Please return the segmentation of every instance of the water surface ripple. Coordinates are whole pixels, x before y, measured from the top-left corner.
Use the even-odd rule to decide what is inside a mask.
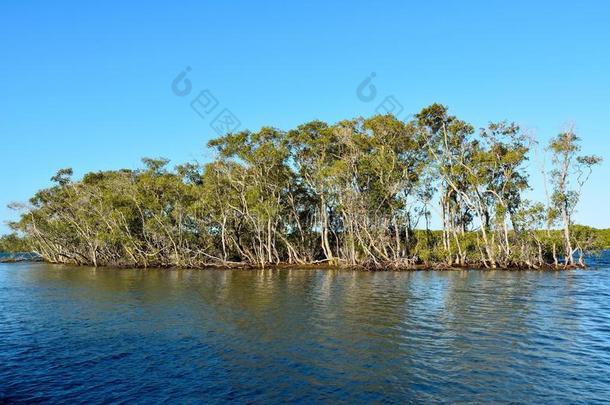
[[[98,403],[103,402],[259,402],[399,403],[410,402],[477,403],[601,403],[610,399],[610,274],[607,257],[599,260],[594,268],[584,271],[546,272],[527,271],[379,272],[375,273],[319,270],[213,271],[116,270],[52,266],[38,263],[0,264],[0,402]]]

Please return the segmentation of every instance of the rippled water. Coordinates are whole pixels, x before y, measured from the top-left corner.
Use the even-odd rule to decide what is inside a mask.
[[[238,271],[186,271],[89,269],[26,263],[0,265],[0,401],[89,402],[224,402],[229,400],[261,403],[295,401],[358,402],[457,402],[600,403],[610,399],[610,273],[608,263],[601,261],[597,270],[557,272],[456,271],[452,272],[360,272],[312,270]]]

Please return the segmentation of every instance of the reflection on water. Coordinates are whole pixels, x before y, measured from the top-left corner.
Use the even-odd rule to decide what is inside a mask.
[[[523,272],[483,271],[376,273],[321,270],[210,271],[123,270],[79,268],[38,264],[0,264],[0,400],[66,402],[78,399],[88,402],[127,400],[146,403],[169,400],[269,402],[289,401],[370,402],[378,401],[505,402],[601,402],[610,397],[610,272],[602,270],[558,272]]]

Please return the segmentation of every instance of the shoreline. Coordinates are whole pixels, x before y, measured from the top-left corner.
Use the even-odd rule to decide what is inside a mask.
[[[14,263],[29,262],[36,263],[45,262],[43,258],[38,255],[34,253],[10,253],[0,252],[0,263]]]
[[[138,270],[217,270],[221,271],[234,270],[252,271],[263,270],[317,270],[340,271],[381,272],[409,272],[432,271],[462,271],[466,270],[489,271],[505,271],[509,272],[520,271],[550,271],[555,272],[569,270],[588,270],[591,266],[571,265],[560,265],[556,267],[552,264],[534,267],[517,266],[507,267],[500,266],[494,267],[489,267],[479,264],[465,265],[461,266],[455,265],[438,264],[434,265],[426,264],[408,265],[410,266],[386,265],[369,266],[363,265],[326,265],[322,263],[304,264],[295,264],[283,263],[259,266],[243,263],[196,266],[154,266],[150,267],[127,265],[103,265],[95,266],[87,264],[63,263],[58,263],[47,261],[41,258],[37,259],[27,258],[7,257],[0,259],[0,263],[40,263],[78,268],[114,269],[123,270],[133,269]]]

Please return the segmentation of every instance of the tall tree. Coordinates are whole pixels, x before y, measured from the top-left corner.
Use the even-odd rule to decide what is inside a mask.
[[[573,242],[570,231],[572,223],[572,215],[580,198],[582,188],[590,176],[593,167],[601,163],[602,159],[596,155],[579,156],[580,148],[580,139],[571,128],[552,139],[549,145],[552,156],[553,168],[550,174],[553,183],[552,204],[551,216],[559,216],[563,225],[564,261],[566,266],[574,265],[574,255]]]

